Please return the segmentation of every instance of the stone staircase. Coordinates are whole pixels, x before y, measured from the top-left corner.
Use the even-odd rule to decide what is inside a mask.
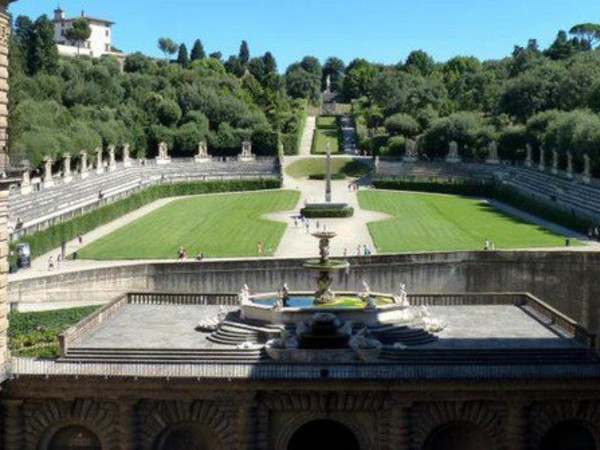
[[[216,362],[255,362],[265,358],[265,354],[262,349],[230,349],[224,348],[182,349],[168,349],[112,348],[92,348],[78,347],[70,349],[66,355],[58,361],[104,362],[108,363],[115,362],[128,362],[187,363]]]
[[[385,325],[387,326],[373,327],[369,327],[369,332],[384,345],[392,345],[396,343],[399,343],[406,346],[415,346],[422,345],[434,342],[439,339],[437,336],[421,328],[414,328],[404,325]]]

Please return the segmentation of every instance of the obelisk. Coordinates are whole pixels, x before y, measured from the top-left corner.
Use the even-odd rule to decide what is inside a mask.
[[[331,177],[332,175],[331,158],[331,154],[330,145],[327,141],[326,148],[326,170],[325,183],[326,181],[325,190],[325,203],[331,203],[332,199]]]

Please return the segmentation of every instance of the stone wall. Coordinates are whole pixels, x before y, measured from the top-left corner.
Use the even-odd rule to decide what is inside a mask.
[[[600,284],[597,279],[600,272],[600,254],[584,252],[547,252],[537,251],[519,252],[508,251],[504,252],[471,252],[411,254],[349,258],[352,265],[350,272],[337,275],[334,284],[334,290],[360,291],[362,280],[366,280],[373,291],[395,292],[401,282],[406,283],[410,293],[514,292],[530,292],[585,325],[594,333],[600,326]],[[315,290],[315,276],[302,268],[303,259],[252,259],[250,260],[159,263],[147,263],[51,275],[26,281],[12,282],[9,288],[11,302],[74,301],[108,301],[128,291],[237,293],[243,284],[248,284],[253,291],[275,291],[285,280],[292,290]]]

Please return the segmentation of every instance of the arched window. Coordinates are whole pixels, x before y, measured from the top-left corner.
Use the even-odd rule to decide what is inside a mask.
[[[48,450],[101,450],[101,444],[99,438],[92,432],[86,428],[81,426],[67,426],[57,431],[50,440],[48,446]]]
[[[288,446],[288,450],[329,450],[336,448],[347,450],[359,450],[359,444],[353,432],[345,426],[337,422],[330,420],[317,420],[308,423],[299,428],[292,436]],[[335,446],[331,445],[335,442]]]
[[[455,422],[440,427],[430,434],[424,446],[424,450],[492,450],[492,444],[485,432],[475,425],[469,423]]]
[[[540,450],[596,450],[597,448],[594,437],[584,425],[578,421],[573,420],[559,423],[549,430],[543,438],[540,446]]]
[[[221,439],[211,430],[197,423],[182,423],[169,428],[159,436],[154,446],[154,450],[225,450]]]

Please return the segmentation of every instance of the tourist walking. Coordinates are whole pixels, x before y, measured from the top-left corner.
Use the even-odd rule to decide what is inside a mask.
[[[52,256],[49,256],[47,264],[47,270],[49,271],[53,271],[54,269],[54,261]]]

